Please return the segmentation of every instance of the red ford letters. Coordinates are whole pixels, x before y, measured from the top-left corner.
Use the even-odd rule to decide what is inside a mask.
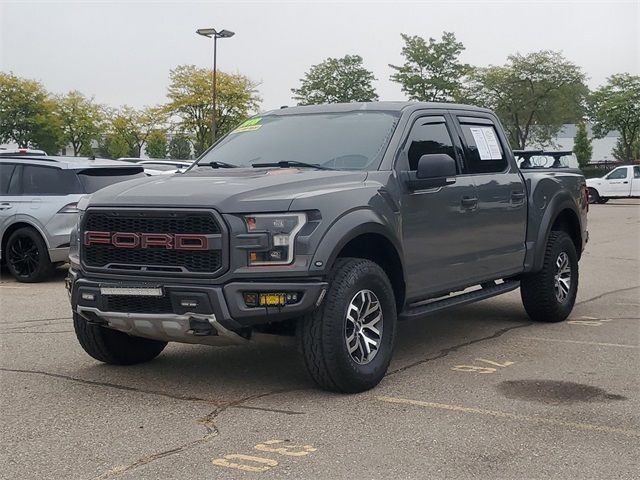
[[[117,248],[139,248],[143,249],[152,248],[163,248],[167,249],[192,251],[205,250],[209,250],[208,239],[207,235],[195,234],[174,234],[152,233],[115,232],[93,231],[86,231],[84,235],[84,245],[88,246],[95,245],[111,245]]]

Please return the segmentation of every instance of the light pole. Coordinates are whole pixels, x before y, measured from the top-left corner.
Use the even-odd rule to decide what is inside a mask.
[[[214,144],[216,137],[216,85],[216,72],[217,68],[216,64],[217,56],[217,38],[229,38],[233,36],[234,32],[227,30],[216,31],[214,28],[203,28],[196,30],[196,33],[209,38],[213,38],[214,42],[213,57],[213,89],[212,94],[213,100],[212,123],[212,141]]]

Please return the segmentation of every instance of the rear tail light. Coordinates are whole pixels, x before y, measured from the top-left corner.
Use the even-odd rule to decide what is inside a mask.
[[[79,213],[79,211],[77,207],[77,202],[73,202],[66,205],[60,209],[57,213],[70,213],[75,214]]]

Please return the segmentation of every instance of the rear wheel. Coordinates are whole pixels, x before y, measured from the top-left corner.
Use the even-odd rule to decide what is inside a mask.
[[[552,231],[549,237],[542,268],[539,272],[524,277],[521,282],[521,296],[526,312],[532,320],[544,322],[559,322],[565,320],[571,312],[576,299],[578,284],[578,259],[574,243],[568,234],[562,231]]]
[[[9,236],[6,246],[6,263],[11,274],[20,282],[31,283],[43,281],[52,275],[55,267],[50,260],[47,247],[44,241],[38,232],[32,228],[26,227],[18,229]]]
[[[102,362],[117,365],[131,365],[150,361],[159,355],[168,343],[166,342],[131,336],[125,333],[90,323],[78,314],[74,313],[73,318],[75,333],[80,344],[90,356]]]
[[[593,188],[588,188],[588,200],[590,204],[593,204],[600,203],[600,197],[598,192]]]
[[[310,375],[319,386],[327,390],[350,393],[365,391],[377,385],[384,377],[391,359],[395,339],[396,319],[396,308],[393,290],[385,273],[379,265],[368,260],[344,257],[336,262],[325,299],[321,307],[304,319],[299,326],[301,346],[305,364]]]

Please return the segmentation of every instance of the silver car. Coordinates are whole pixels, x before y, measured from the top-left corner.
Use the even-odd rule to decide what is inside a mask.
[[[37,282],[46,279],[58,265],[66,262],[68,257],[70,233],[76,222],[77,216],[76,206],[81,197],[113,183],[144,176],[143,167],[116,161],[69,157],[57,157],[18,156],[12,157],[0,157],[0,260],[6,264],[11,274],[20,282]]]

